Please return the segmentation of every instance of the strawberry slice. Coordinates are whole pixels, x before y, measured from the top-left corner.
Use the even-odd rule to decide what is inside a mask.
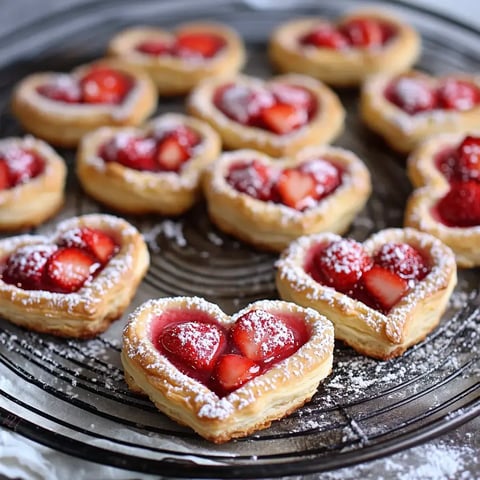
[[[114,254],[118,248],[113,239],[106,233],[98,229],[87,227],[83,227],[79,228],[75,228],[67,231],[61,235],[57,242],[58,245],[64,247],[73,247],[85,250],[96,258],[100,263],[105,264]]]
[[[379,304],[382,309],[387,312],[404,296],[408,289],[408,282],[390,270],[378,266],[374,266],[363,274],[363,283],[367,291]]]
[[[425,111],[434,110],[437,106],[437,92],[432,88],[422,79],[405,76],[400,76],[387,87],[385,94],[387,99],[410,115],[414,115]]]
[[[396,243],[390,242],[381,246],[374,256],[374,262],[378,265],[393,272],[402,278],[409,280],[420,280],[424,278],[429,271],[426,261],[420,253],[420,252],[410,245],[405,243]]]
[[[300,110],[306,111],[310,117],[316,109],[316,101],[313,95],[305,88],[300,87],[284,83],[274,83],[271,87],[271,91],[278,103],[291,105]]]
[[[191,32],[189,33],[184,33],[177,36],[175,44],[173,48],[174,54],[180,57],[184,57],[188,58],[194,56],[199,56],[205,58],[213,58],[225,45],[225,40],[220,36],[204,32]]]
[[[222,391],[228,393],[239,388],[247,382],[260,374],[260,365],[248,358],[241,355],[233,354],[224,354],[219,360],[215,369],[214,376]]]
[[[342,178],[341,179],[342,174],[341,169],[327,160],[320,158],[305,162],[299,166],[299,170],[302,172],[311,174],[315,180],[316,184],[316,198],[318,199],[323,198],[333,192],[341,184]]]
[[[458,147],[455,168],[458,178],[464,180],[475,180],[480,181],[480,137],[467,136]]]
[[[273,314],[260,309],[247,312],[237,320],[231,331],[231,338],[234,345],[241,354],[254,361],[266,363],[283,359],[289,356],[298,349],[299,343],[296,338],[294,330],[281,319]]]
[[[480,103],[480,89],[473,83],[463,80],[451,78],[448,78],[439,86],[438,91],[439,104],[443,108],[451,110],[458,110],[463,111],[471,109]]]
[[[157,39],[147,40],[140,43],[135,47],[136,50],[147,55],[158,56],[164,55],[168,55],[172,53],[172,47],[171,43],[163,40]]]
[[[172,135],[169,135],[162,140],[157,146],[156,159],[157,167],[163,171],[167,171],[178,172],[183,164],[190,158],[190,149],[180,143],[179,139]]]
[[[52,100],[68,103],[80,103],[82,100],[82,95],[80,86],[76,79],[69,75],[60,75],[52,82],[42,85],[37,88],[38,93]]]
[[[3,190],[11,188],[13,186],[10,180],[10,174],[8,166],[6,160],[0,157],[0,191]]]
[[[25,182],[37,176],[43,171],[44,165],[44,161],[35,153],[31,151],[23,149],[15,145],[11,145],[5,150],[0,153],[0,158],[4,159],[8,166],[10,186],[15,186]]]
[[[238,162],[232,165],[226,177],[226,181],[236,190],[263,201],[271,200],[272,196],[272,170],[266,165],[258,160],[254,160],[249,162]]]
[[[306,124],[308,120],[308,114],[306,110],[290,104],[280,103],[276,103],[271,106],[263,109],[260,113],[260,119],[264,127],[273,132],[280,135],[286,134],[291,132]]]
[[[436,210],[442,222],[451,227],[471,227],[480,225],[480,183],[472,180],[465,182],[453,182],[448,193],[437,203]]]
[[[313,262],[325,284],[332,287],[341,292],[346,293],[352,290],[364,273],[372,267],[373,261],[361,244],[352,239],[342,239],[332,242],[322,249],[314,253]]]
[[[92,256],[83,250],[76,248],[67,248],[57,249],[49,258],[46,265],[46,276],[52,287],[52,291],[63,293],[69,293],[74,292],[81,288],[90,277],[100,266]]]
[[[385,35],[381,22],[372,18],[356,18],[350,20],[341,26],[340,30],[347,39],[350,44],[356,47],[363,47],[368,48],[380,46],[383,44]]]
[[[280,175],[275,185],[275,189],[278,194],[280,202],[296,210],[301,210],[315,205],[316,201],[318,197],[317,192],[317,184],[312,174],[307,172],[303,172],[297,169],[285,169]]]
[[[80,84],[83,101],[87,103],[100,103],[117,104],[121,102],[130,90],[132,86],[132,81],[130,77],[119,71],[106,67],[99,66],[93,68],[81,79]]]
[[[167,356],[186,370],[192,369],[201,373],[208,373],[212,371],[215,365],[216,361],[223,351],[226,345],[226,335],[224,331],[221,327],[214,324],[195,321],[188,321],[181,323],[177,323],[166,326],[159,337],[159,344],[166,353]]]
[[[54,245],[28,245],[19,248],[7,258],[3,275],[3,282],[15,285],[26,290],[39,290],[43,288],[43,283],[44,273],[48,259],[58,248]]]
[[[346,47],[349,45],[349,41],[343,33],[331,25],[325,24],[326,25],[321,25],[305,35],[300,39],[300,43],[304,45],[312,45],[316,47],[322,48],[341,49]]]
[[[154,139],[146,137],[135,137],[129,134],[118,134],[104,144],[101,148],[99,154],[105,162],[117,162],[124,166],[135,170],[146,171],[152,171],[156,170],[155,155],[156,143]]]

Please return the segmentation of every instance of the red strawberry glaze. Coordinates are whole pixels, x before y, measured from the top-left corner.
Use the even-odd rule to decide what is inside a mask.
[[[372,256],[366,252],[361,244],[351,239],[340,239],[331,242],[314,245],[307,254],[304,266],[305,271],[317,282],[331,287],[358,300],[379,311],[386,314],[401,298],[430,272],[430,266],[427,259],[415,248],[405,243],[385,243]]]
[[[321,158],[317,158],[305,162],[295,167],[283,169],[273,166],[269,166],[258,160],[251,160],[239,161],[232,164],[226,176],[227,183],[233,188],[240,192],[251,196],[259,200],[283,204],[296,210],[302,211],[316,206],[319,201],[335,191],[342,184],[342,169],[331,161]]]
[[[274,84],[269,88],[261,86],[245,86],[230,83],[219,87],[215,91],[213,101],[216,107],[225,115],[231,119],[243,125],[257,127],[281,135],[287,134],[296,130],[309,123],[316,112],[317,105],[313,95],[304,88],[292,85],[282,84]]]
[[[254,309],[244,314],[229,328],[222,326],[208,313],[171,309],[156,317],[152,323],[150,335],[151,340],[157,350],[166,357],[183,373],[201,382],[221,397],[235,390],[248,381],[260,375],[282,360],[296,352],[310,337],[310,331],[301,317],[295,314]]]
[[[19,248],[4,259],[0,267],[1,277],[4,282],[26,290],[39,290],[62,293],[70,293],[78,291],[85,283],[95,277],[115,254],[120,249],[106,232],[86,227],[65,231],[57,240],[55,244],[44,245],[40,244],[27,245]]]
[[[0,190],[8,189],[27,182],[41,174],[44,170],[45,164],[44,160],[35,152],[27,149],[24,149],[16,145],[11,145],[0,151]]]
[[[78,80],[74,77],[70,75],[62,75],[57,77],[51,82],[37,87],[37,92],[41,95],[54,101],[72,104],[121,104],[134,85],[132,78],[127,74],[111,68],[103,66],[96,66],[86,73]]]

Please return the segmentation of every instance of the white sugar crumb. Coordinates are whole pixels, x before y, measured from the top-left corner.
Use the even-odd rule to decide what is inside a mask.
[[[158,241],[158,236],[163,236],[169,240],[172,240],[178,247],[183,248],[187,246],[187,241],[183,232],[183,223],[180,221],[176,221],[168,219],[165,219],[149,230],[144,230],[143,232],[144,238],[150,249],[155,252],[159,252],[161,248]]]

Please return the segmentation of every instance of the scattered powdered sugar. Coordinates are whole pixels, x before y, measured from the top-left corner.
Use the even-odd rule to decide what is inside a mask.
[[[184,227],[182,221],[176,221],[169,219],[165,219],[155,225],[149,230],[143,232],[144,238],[152,251],[159,252],[161,248],[158,241],[158,237],[162,234],[166,238],[175,242],[178,247],[183,248],[187,246],[187,242],[183,231]]]

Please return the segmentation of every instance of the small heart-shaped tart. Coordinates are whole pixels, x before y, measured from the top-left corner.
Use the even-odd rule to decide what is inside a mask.
[[[207,79],[192,91],[187,106],[190,113],[208,122],[221,136],[224,146],[231,149],[252,148],[273,156],[292,155],[305,146],[328,143],[342,131],[344,119],[344,110],[336,94],[320,82],[310,77],[299,75],[282,75],[267,81],[253,77],[239,76],[227,80],[214,78]]]
[[[281,298],[316,310],[331,319],[335,327],[335,336],[362,354],[384,360],[399,356],[408,348],[422,340],[437,326],[446,306],[457,279],[455,257],[450,248],[431,235],[412,229],[387,229],[375,234],[363,244],[328,233],[305,236],[292,243],[277,262],[276,284]]]
[[[197,297],[176,297],[148,301],[131,314],[129,323],[124,331],[121,357],[128,385],[134,391],[147,394],[160,411],[179,423],[190,427],[203,437],[215,443],[222,443],[267,427],[275,420],[282,418],[309,401],[316,391],[321,380],[331,372],[333,352],[333,326],[329,320],[311,309],[305,309],[291,303],[267,300],[255,302],[231,316],[226,315],[218,306]]]
[[[272,34],[269,45],[269,56],[274,65],[282,72],[295,72],[309,75],[334,86],[357,86],[370,75],[382,72],[392,74],[399,73],[409,69],[414,64],[420,53],[420,37],[412,27],[391,15],[375,10],[362,10],[348,14],[334,23],[321,17],[311,17],[292,20],[280,25]]]
[[[88,338],[105,331],[113,320],[119,318],[132,299],[149,265],[149,254],[142,236],[134,227],[122,219],[108,215],[90,214],[66,220],[60,223],[52,236],[34,235],[23,235],[0,240],[0,315],[15,324],[40,332],[66,337]]]
[[[416,189],[408,200],[405,213],[405,224],[436,236],[454,251],[458,266],[471,268],[480,265],[480,131],[476,133],[464,134],[442,134],[431,137],[414,150],[408,159],[408,175]]]
[[[280,252],[294,239],[305,234],[324,231],[342,233],[346,231],[355,216],[364,206],[371,192],[370,174],[362,161],[352,152],[336,147],[308,147],[292,158],[274,159],[255,150],[241,150],[225,153],[205,171],[203,186],[210,218],[220,229],[260,248]]]
[[[221,146],[220,139],[215,131],[207,124],[197,119],[183,115],[171,113],[157,117],[140,129],[104,127],[85,136],[82,140],[77,155],[77,174],[84,190],[98,201],[122,212],[135,214],[154,213],[165,215],[179,215],[188,210],[198,198],[200,191],[200,175],[203,168],[219,156]]]
[[[157,102],[157,92],[150,78],[140,70],[126,65],[116,60],[103,60],[79,67],[69,74],[49,72],[31,74],[23,79],[17,86],[13,95],[12,110],[24,128],[35,135],[55,145],[66,147],[75,147],[83,135],[102,126],[116,126],[137,125],[141,123],[155,110]]]
[[[408,153],[429,136],[441,133],[463,133],[479,127],[480,119],[480,77],[466,74],[453,74],[436,78],[417,71],[413,71],[398,75],[380,74],[372,77],[365,82],[362,89],[360,111],[362,118],[370,128],[383,137],[391,147],[400,152]]]
[[[192,22],[180,25],[172,33],[163,29],[150,27],[138,27],[125,30],[116,35],[109,43],[108,52],[126,64],[142,68],[148,73],[156,85],[161,95],[177,95],[187,93],[201,81],[209,77],[224,77],[235,75],[243,66],[245,62],[245,50],[242,40],[234,30],[225,25],[212,22]]]
[[[48,145],[42,141],[29,136],[23,138],[8,138],[0,140],[0,230],[7,231],[37,226],[55,214],[61,207],[64,201],[64,187],[67,170],[64,160]]]

